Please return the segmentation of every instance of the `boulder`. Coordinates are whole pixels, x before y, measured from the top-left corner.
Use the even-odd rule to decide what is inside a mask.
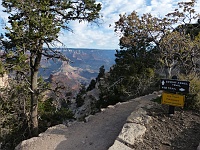
[[[133,144],[137,141],[141,141],[142,140],[142,136],[144,135],[146,131],[146,127],[142,125],[134,123],[126,123],[123,127],[122,131],[121,132],[118,137],[121,140],[128,144],[133,145],[135,145]]]

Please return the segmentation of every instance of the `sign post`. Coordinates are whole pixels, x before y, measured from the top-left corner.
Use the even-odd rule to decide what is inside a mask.
[[[166,93],[164,92],[162,95],[162,104],[166,104],[170,106],[172,106],[183,107],[184,105],[185,96],[183,95],[178,94]]]
[[[174,115],[175,110],[175,106],[169,105],[169,113],[168,111],[169,115],[169,116]],[[178,79],[177,76],[173,76],[172,79],[177,80]],[[177,92],[172,92],[175,93]]]
[[[168,79],[161,79],[160,88],[162,90],[174,93],[174,92],[185,93],[189,93],[189,82],[187,81],[180,81],[176,79],[171,79],[172,80]],[[173,77],[175,78],[177,76]]]
[[[174,114],[174,112],[175,106],[182,107],[184,106],[184,101],[185,97],[183,95],[179,95],[176,93],[182,93],[184,94],[189,93],[189,82],[187,81],[178,81],[177,78],[178,80],[177,76],[173,76],[171,80],[169,79],[161,79],[160,85],[160,89],[166,91],[170,93],[163,93],[162,96],[162,104],[168,104],[169,106],[169,114],[170,116]]]

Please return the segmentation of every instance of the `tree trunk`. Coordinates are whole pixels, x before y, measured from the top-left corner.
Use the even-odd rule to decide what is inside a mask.
[[[166,66],[165,67],[165,71],[166,79],[170,79],[171,77],[171,75],[172,67]]]
[[[30,58],[31,74],[31,91],[32,89],[31,94],[31,114],[30,118],[31,126],[31,133],[32,135],[30,136],[38,136],[38,87],[37,82],[38,78],[39,64],[40,66],[41,56],[43,55],[39,54],[38,55],[34,57],[34,54],[30,54],[33,55]]]

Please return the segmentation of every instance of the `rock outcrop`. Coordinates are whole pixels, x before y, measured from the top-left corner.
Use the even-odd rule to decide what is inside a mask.
[[[134,99],[140,103],[137,110],[131,113],[131,114],[127,119],[127,120],[122,129],[122,130],[118,136],[114,143],[109,149],[110,150],[117,150],[121,149],[126,150],[131,150],[133,149],[133,145],[137,142],[142,141],[144,135],[147,129],[146,126],[151,120],[151,117],[147,115],[147,112],[142,108],[150,108],[154,105],[151,104],[152,102],[146,99],[144,98],[146,97],[142,97]],[[151,94],[150,93],[149,97],[155,98],[155,96]],[[155,95],[159,95],[159,93],[158,92],[154,92]]]
[[[84,120],[86,116],[90,116],[88,115],[93,114],[97,111],[98,111],[96,107],[96,103],[99,99],[99,91],[100,93],[99,89],[96,88],[92,90],[87,92],[87,94],[83,95],[84,99],[84,104],[80,107],[75,110],[75,118],[78,120]]]

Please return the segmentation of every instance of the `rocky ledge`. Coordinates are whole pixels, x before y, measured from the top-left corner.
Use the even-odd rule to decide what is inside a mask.
[[[153,102],[148,99],[147,101],[146,96],[142,97],[140,97],[135,99],[136,102],[137,100],[140,104],[135,111],[131,113],[131,114],[127,119],[127,120],[122,129],[122,130],[112,146],[108,149],[111,150],[132,150],[135,143],[138,142],[142,141],[143,136],[145,133],[147,129],[146,127],[149,122],[151,121],[151,117],[147,115],[147,112],[142,108],[151,109],[149,108],[153,107]],[[157,95],[161,94],[159,92],[154,92],[153,94]],[[148,95],[153,97],[151,98],[155,98],[152,94]]]

